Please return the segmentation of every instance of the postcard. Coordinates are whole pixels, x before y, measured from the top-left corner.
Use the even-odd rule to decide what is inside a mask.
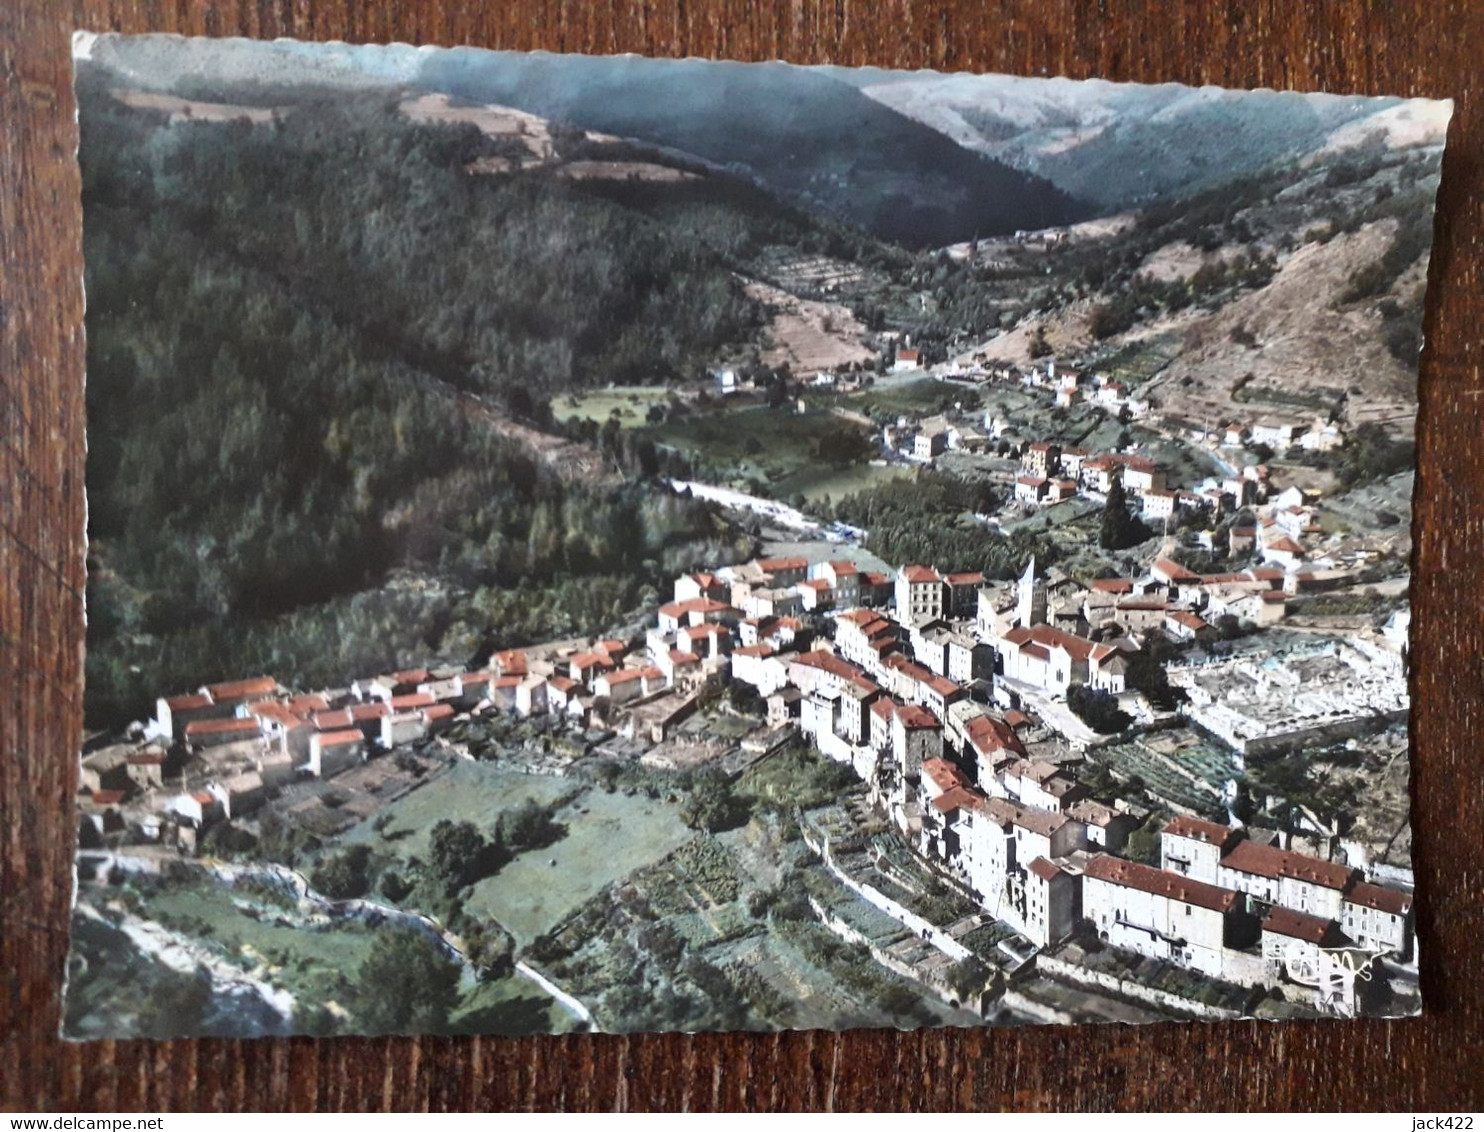
[[[88,563],[86,689],[65,1034],[73,1039],[281,1034],[630,1032],[1402,1016],[1420,1011],[1409,812],[1407,637],[1417,382],[1434,205],[1451,102],[767,64],[78,33],[75,43],[86,266]]]

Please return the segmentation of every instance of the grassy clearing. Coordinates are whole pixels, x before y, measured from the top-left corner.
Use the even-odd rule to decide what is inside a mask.
[[[851,430],[866,431],[827,411],[815,410],[800,414],[788,408],[751,407],[737,410],[691,415],[654,427],[649,434],[656,444],[682,451],[702,472],[723,479],[743,478],[770,484],[796,476],[853,469],[854,465],[837,468],[821,463],[816,453],[819,440]]]
[[[377,813],[391,816],[379,834],[370,821],[360,822],[340,839],[343,844],[368,843],[378,850],[403,858],[427,855],[430,830],[439,820],[470,821],[486,833],[492,830],[500,813],[529,800],[547,805],[574,787],[572,783],[556,777],[529,775],[502,769],[496,763],[460,761],[442,775]]]
[[[494,917],[524,946],[611,883],[669,853],[694,835],[679,819],[675,806],[640,794],[628,795],[590,790],[556,815],[569,833],[550,847],[521,854],[495,874],[475,885],[465,905],[470,914]],[[563,780],[550,780],[563,787]]]
[[[859,393],[843,396],[839,400],[842,405],[867,414],[916,415],[937,413],[960,402],[967,408],[978,403],[980,396],[976,391],[930,378],[892,383],[880,383]]]
[[[553,417],[562,422],[588,417],[601,424],[616,412],[621,426],[625,428],[639,427],[646,423],[646,415],[651,405],[667,403],[670,393],[665,387],[626,386],[556,396],[552,402]]]

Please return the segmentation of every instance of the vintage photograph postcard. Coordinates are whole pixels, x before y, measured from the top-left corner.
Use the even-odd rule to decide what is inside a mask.
[[[628,1032],[1398,1016],[1420,1011],[1410,835],[1407,648],[1417,379],[1434,208],[1450,102],[862,69],[79,33],[75,41],[86,266],[88,563],[86,689],[65,1034],[75,1039],[211,1035]]]

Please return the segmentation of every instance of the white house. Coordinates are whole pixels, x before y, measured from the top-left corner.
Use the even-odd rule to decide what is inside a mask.
[[[1224,949],[1242,910],[1240,893],[1138,863],[1100,854],[1087,863],[1083,876],[1083,914],[1105,943],[1157,959],[1164,959],[1215,978],[1222,974]]]

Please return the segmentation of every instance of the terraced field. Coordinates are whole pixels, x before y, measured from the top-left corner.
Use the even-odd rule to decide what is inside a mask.
[[[1109,768],[1115,776],[1125,781],[1134,777],[1141,779],[1151,794],[1179,810],[1214,816],[1223,816],[1222,790],[1226,782],[1236,776],[1232,755],[1186,731],[1155,733],[1132,742],[1098,749],[1095,757]]]

